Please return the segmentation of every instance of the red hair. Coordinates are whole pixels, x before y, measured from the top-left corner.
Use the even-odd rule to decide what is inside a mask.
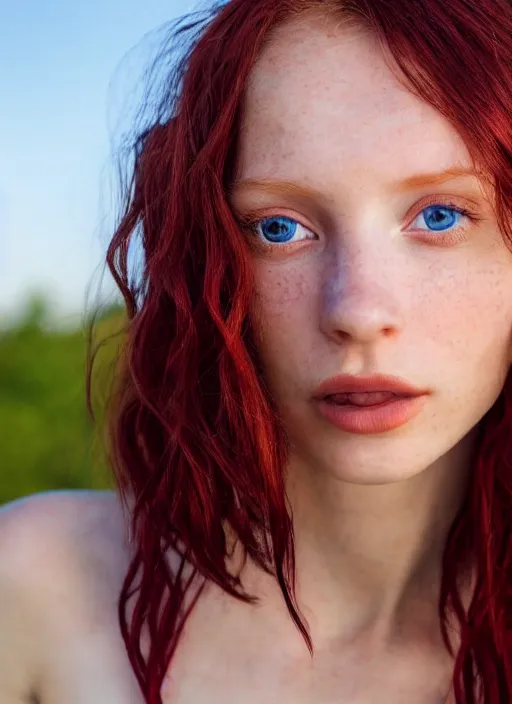
[[[129,505],[135,552],[119,601],[120,626],[130,660],[147,704],[161,704],[160,689],[186,619],[201,589],[191,594],[194,574],[200,585],[211,579],[235,598],[253,601],[226,568],[226,523],[232,527],[248,555],[278,580],[291,615],[311,652],[313,646],[295,600],[293,529],[285,494],[283,470],[288,454],[287,438],[262,373],[248,313],[253,289],[250,251],[226,199],[234,173],[241,108],[249,74],[271,30],[290,16],[313,8],[371,30],[401,70],[409,88],[448,119],[464,139],[474,161],[494,186],[496,214],[504,237],[512,243],[512,4],[507,0],[232,0],[178,26],[173,38],[190,36],[192,42],[161,88],[159,108],[133,142],[133,163],[123,214],[108,251],[107,263],[125,299],[129,323],[109,425],[111,459],[121,497]],[[460,623],[461,641],[455,656],[454,681],[457,702],[495,704],[512,701],[512,641],[509,628],[512,610],[512,385],[509,377],[497,402],[483,420],[467,498],[450,531],[445,548],[439,614],[447,648],[451,650],[446,621],[451,610]],[[462,604],[457,577],[468,563],[476,567],[476,587],[469,609]],[[128,252],[134,240],[142,243],[143,263],[135,272]],[[166,557],[170,549],[181,558],[181,567],[171,569]],[[147,652],[141,646],[143,633],[149,636]]]

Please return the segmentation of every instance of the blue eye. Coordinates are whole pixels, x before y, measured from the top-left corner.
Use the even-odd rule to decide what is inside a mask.
[[[309,239],[315,239],[316,235],[291,217],[277,215],[250,222],[250,229],[262,239],[268,243],[277,244],[284,244],[294,241],[298,242]],[[463,218],[467,217],[471,220],[477,220],[477,217],[465,209],[451,205],[439,203],[424,208],[417,216],[412,224],[413,228],[430,232],[448,232],[459,226]],[[303,237],[295,237],[301,230],[303,231]],[[421,223],[417,223],[418,219],[421,219]]]
[[[430,206],[421,211],[417,218],[421,217],[429,229],[434,231],[441,232],[458,225],[461,218],[468,214],[464,210],[450,206],[438,204]]]
[[[298,228],[302,227],[299,223],[291,218],[284,216],[275,216],[261,220],[255,224],[256,232],[261,232],[264,238],[273,243],[285,243],[290,241],[294,236]]]

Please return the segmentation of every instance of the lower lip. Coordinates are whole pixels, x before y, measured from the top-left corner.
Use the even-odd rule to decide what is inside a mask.
[[[397,398],[377,405],[365,407],[360,407],[353,405],[338,405],[322,400],[317,401],[320,412],[327,420],[337,427],[348,432],[359,434],[376,434],[390,431],[402,426],[417,416],[424,406],[427,399],[426,394],[417,397]]]

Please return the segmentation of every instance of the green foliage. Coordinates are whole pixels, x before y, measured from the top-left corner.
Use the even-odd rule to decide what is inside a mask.
[[[46,322],[46,307],[43,300],[34,298],[20,321],[0,333],[0,504],[34,492],[58,489],[112,488],[111,474],[101,447],[100,434],[88,415],[85,397],[87,331],[84,327],[69,331],[50,329]],[[102,387],[104,401],[110,373],[118,351],[119,336],[109,340],[98,356],[95,377]],[[95,338],[104,338],[119,329],[122,315],[119,309],[113,309],[97,323]]]

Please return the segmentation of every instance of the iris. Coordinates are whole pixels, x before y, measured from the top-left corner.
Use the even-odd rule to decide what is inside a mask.
[[[456,217],[461,214],[454,209],[446,206],[435,205],[428,207],[422,211],[425,222],[429,228],[437,231],[453,227],[456,223]]]
[[[273,242],[286,242],[292,239],[297,229],[298,223],[292,219],[287,217],[279,216],[265,219],[261,223],[262,234],[267,239]]]

